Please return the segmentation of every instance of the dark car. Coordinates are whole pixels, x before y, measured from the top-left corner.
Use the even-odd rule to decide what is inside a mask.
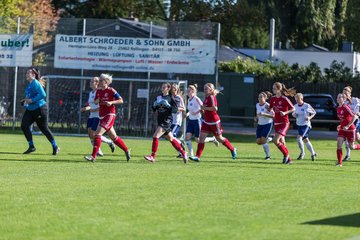
[[[336,128],[339,123],[336,110],[337,106],[337,105],[333,98],[330,94],[303,94],[304,98],[304,102],[308,103],[309,104],[315,109],[316,113],[316,114],[312,120],[312,126],[319,127],[329,128],[331,130],[336,130]]]

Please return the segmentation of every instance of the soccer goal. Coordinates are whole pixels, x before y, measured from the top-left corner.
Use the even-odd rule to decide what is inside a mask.
[[[146,137],[151,136],[157,126],[156,115],[152,111],[151,106],[156,97],[161,94],[161,85],[166,82],[179,84],[182,93],[185,94],[187,87],[187,80],[148,79],[113,78],[113,82],[110,86],[116,89],[124,100],[123,105],[116,105],[117,113],[114,126],[119,135],[127,136]],[[54,132],[65,133],[86,133],[86,123],[89,113],[80,113],[80,108],[84,106],[88,99],[89,92],[91,91],[89,84],[92,76],[75,76],[53,75],[44,76],[47,81],[46,88],[49,111],[49,125]],[[185,130],[186,123],[184,118],[182,131]],[[184,95],[184,101],[186,101],[186,96]]]

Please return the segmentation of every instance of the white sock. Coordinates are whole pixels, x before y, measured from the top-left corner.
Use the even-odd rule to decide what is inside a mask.
[[[109,139],[104,136],[101,136],[101,141],[108,144],[111,144],[113,141]]]
[[[314,156],[315,152],[312,145],[310,141],[308,140],[307,144],[306,142],[305,144],[308,150],[309,150],[312,156],[313,154]]]
[[[298,137],[300,138],[297,138],[297,142],[301,152],[301,154],[304,154],[304,143],[302,139],[302,137]]]
[[[346,140],[345,142],[346,156],[350,157],[351,153],[351,152],[348,141]]]
[[[264,143],[266,144],[263,144],[263,148],[266,155],[266,157],[270,157],[270,151],[268,143]]]
[[[186,144],[189,150],[191,156],[194,156],[193,148],[191,140],[188,140],[187,139]]]
[[[215,141],[215,137],[206,137],[205,142],[204,140],[205,144],[207,142],[214,142]]]

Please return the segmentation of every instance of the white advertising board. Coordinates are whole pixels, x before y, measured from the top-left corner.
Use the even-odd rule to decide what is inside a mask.
[[[27,67],[32,65],[33,43],[33,34],[26,34],[22,35],[16,34],[10,35],[12,34],[0,34],[0,66],[9,67],[17,67],[15,66],[23,67]]]
[[[129,38],[94,36],[64,35],[57,35],[56,39],[54,65],[57,68],[84,69],[115,71],[140,72],[186,73],[201,74],[214,74],[215,69],[216,49],[216,42],[212,40],[171,39]]]

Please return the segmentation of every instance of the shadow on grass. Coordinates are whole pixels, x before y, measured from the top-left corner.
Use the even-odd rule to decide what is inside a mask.
[[[302,223],[302,224],[319,225],[330,225],[335,226],[354,227],[360,227],[360,213],[356,213],[354,214],[346,215],[329,218],[318,220],[307,222]]]

